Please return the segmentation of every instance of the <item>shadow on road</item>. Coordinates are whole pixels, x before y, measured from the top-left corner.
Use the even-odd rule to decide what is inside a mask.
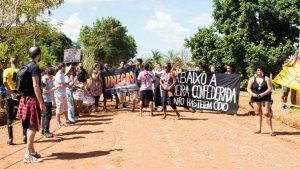
[[[62,136],[71,135],[82,134],[86,134],[101,133],[105,131],[90,131],[84,130],[86,131],[76,131],[61,133],[55,135],[58,136]]]
[[[113,122],[102,122],[104,123],[100,122],[94,122],[96,123],[90,122],[92,123],[86,122],[88,123],[77,124],[73,124],[76,126],[77,125],[81,125],[79,126],[84,125],[97,125],[106,124],[110,124]]]
[[[83,153],[70,152],[52,153],[52,155],[46,157],[42,160],[54,160],[58,159],[65,160],[74,160],[88,158],[97,157],[107,155],[114,151],[123,151],[123,149],[112,149],[114,150],[102,151],[94,151]]]
[[[100,118],[96,118],[94,119],[89,119],[79,120],[76,122],[80,122],[93,121],[109,121],[113,119],[111,118],[104,119]]]
[[[87,137],[77,136],[69,138],[65,138],[57,136],[52,137],[54,138],[49,138],[44,140],[40,140],[36,141],[36,143],[40,143],[51,142],[58,142],[70,140],[79,139],[85,138]]]
[[[198,120],[205,121],[209,119],[205,118],[180,118],[180,120],[185,120],[196,121]]]
[[[275,132],[277,136],[278,135],[300,135],[300,132]]]

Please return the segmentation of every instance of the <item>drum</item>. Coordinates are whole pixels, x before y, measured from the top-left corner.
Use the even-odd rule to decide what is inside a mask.
[[[84,91],[81,89],[77,89],[73,92],[73,96],[74,100],[84,100]]]
[[[83,105],[85,106],[89,106],[87,107],[92,106],[95,104],[95,100],[94,97],[93,97],[89,95],[85,95],[83,98]]]

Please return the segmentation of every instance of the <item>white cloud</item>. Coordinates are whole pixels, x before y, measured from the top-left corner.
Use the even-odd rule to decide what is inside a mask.
[[[180,23],[173,21],[173,20],[170,14],[160,11],[155,11],[155,19],[152,19],[148,21],[146,27],[145,25],[144,30],[152,32],[156,34],[162,42],[163,41],[167,45],[169,49],[177,49],[181,47],[182,47],[184,38],[189,31],[188,29],[183,27]]]
[[[211,14],[209,13],[204,13],[199,16],[195,17],[190,20],[190,24],[191,23],[198,26],[199,27],[207,27],[211,25],[212,25],[213,21],[214,21]]]
[[[69,38],[71,38],[73,42],[76,42],[78,38],[80,31],[81,28],[84,23],[84,21],[80,19],[78,13],[73,13],[68,19],[64,21],[60,21],[56,19],[53,19],[49,22],[56,27],[61,31],[66,34]]]

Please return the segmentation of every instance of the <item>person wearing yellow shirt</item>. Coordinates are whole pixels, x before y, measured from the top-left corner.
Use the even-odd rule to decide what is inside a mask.
[[[7,144],[12,145],[13,143],[13,130],[11,125],[15,117],[16,113],[14,113],[14,106],[18,106],[18,101],[16,89],[16,79],[17,73],[19,70],[18,68],[19,64],[19,60],[17,56],[14,56],[10,59],[11,67],[4,70],[3,75],[3,83],[5,87],[6,91],[5,102],[5,110],[7,117],[7,125],[9,125],[8,130],[9,140],[8,138]],[[23,128],[23,142],[26,142],[27,140],[26,133],[26,129]]]

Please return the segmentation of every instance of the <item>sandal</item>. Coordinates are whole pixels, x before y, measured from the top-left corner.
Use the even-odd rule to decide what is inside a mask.
[[[277,135],[273,132],[269,135],[271,136],[275,136]]]
[[[255,131],[254,134],[260,134],[262,132],[260,131]]]

